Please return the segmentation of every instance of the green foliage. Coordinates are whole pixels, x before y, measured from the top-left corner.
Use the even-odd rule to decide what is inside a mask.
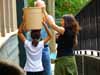
[[[68,13],[73,14],[74,14],[74,15],[78,13],[86,3],[90,1],[91,0],[55,0],[55,14],[56,18],[60,18],[63,14],[70,14]],[[27,0],[28,2],[28,6],[34,6],[34,1],[37,1],[35,0]],[[48,0],[43,0],[46,1]]]
[[[56,11],[55,12],[56,16],[55,14],[56,18],[62,17],[61,16],[64,14],[70,14],[68,13],[76,15],[75,14],[89,1],[90,0],[54,0],[56,1],[55,3]]]
[[[34,5],[34,1],[36,0],[26,0],[28,1],[28,5],[29,7],[33,7]]]

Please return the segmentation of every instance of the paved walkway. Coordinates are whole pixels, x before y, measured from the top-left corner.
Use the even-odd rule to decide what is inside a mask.
[[[54,64],[51,64],[51,67],[52,75],[54,75]]]

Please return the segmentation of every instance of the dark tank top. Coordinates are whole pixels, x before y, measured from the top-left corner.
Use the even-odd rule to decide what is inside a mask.
[[[63,35],[60,35],[58,39],[57,40],[58,47],[57,48],[57,57],[67,56],[72,55],[73,55],[73,47],[74,37],[74,33],[71,28],[67,28],[66,30],[65,28],[65,31]]]

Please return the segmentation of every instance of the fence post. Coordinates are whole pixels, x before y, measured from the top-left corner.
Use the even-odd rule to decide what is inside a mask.
[[[82,57],[82,75],[84,75],[84,71],[85,73],[84,68],[84,54]]]

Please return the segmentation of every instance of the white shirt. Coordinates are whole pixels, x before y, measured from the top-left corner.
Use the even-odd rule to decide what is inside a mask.
[[[25,43],[24,43],[26,51],[26,57],[27,55],[26,63],[24,69],[26,71],[30,72],[34,72],[43,71],[44,70],[42,64],[42,51],[44,47],[44,41],[43,40],[39,42],[37,46],[35,47],[33,46],[31,41],[25,40]]]

